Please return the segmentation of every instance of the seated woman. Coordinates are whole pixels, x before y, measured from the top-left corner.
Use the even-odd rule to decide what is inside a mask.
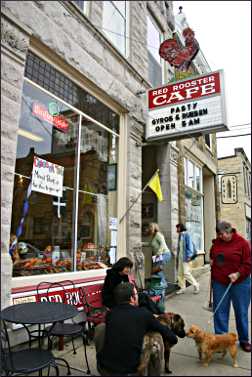
[[[122,282],[130,282],[137,286],[130,275],[131,269],[133,267],[133,263],[130,259],[126,257],[121,257],[112,267],[112,268],[107,270],[107,274],[104,281],[102,292],[102,298],[103,304],[110,309],[115,306],[114,294],[114,290],[116,286]],[[147,294],[143,292],[139,292],[138,297],[139,295],[139,306],[144,306],[154,314],[162,314],[163,312],[156,303],[155,303],[149,298]]]

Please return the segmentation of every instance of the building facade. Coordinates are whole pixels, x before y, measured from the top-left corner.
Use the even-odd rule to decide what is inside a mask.
[[[232,223],[239,233],[248,240],[251,241],[251,164],[242,148],[235,148],[234,155],[229,156],[218,159],[219,192],[218,214],[218,218]]]
[[[206,255],[197,258],[193,264],[197,267],[209,261],[209,251],[212,243],[212,239],[215,237],[216,215],[216,206],[217,198],[216,194],[217,160],[217,152],[216,133],[200,135],[198,137],[182,140],[176,143],[179,149],[179,191],[180,221],[185,223],[192,236],[197,249]],[[212,71],[202,51],[200,49],[195,58],[191,67],[191,76],[205,74]],[[189,26],[193,29],[193,25],[189,25],[185,15],[181,9],[175,18],[176,22],[176,32],[179,39],[183,40],[182,35],[182,31]]]
[[[1,227],[2,271],[1,300],[2,308],[14,302],[36,301],[35,288],[41,280],[52,281],[71,279],[81,284],[94,285],[103,281],[107,267],[123,256],[129,256],[137,267],[139,284],[144,284],[144,278],[149,276],[151,260],[150,249],[145,246],[148,222],[158,222],[170,249],[176,252],[177,246],[176,224],[180,221],[186,222],[200,251],[207,252],[214,233],[215,215],[215,198],[216,150],[215,136],[191,138],[185,140],[153,144],[145,142],[145,127],[147,116],[146,93],[148,89],[164,85],[175,78],[174,68],[159,58],[158,50],[162,41],[173,36],[175,25],[172,1],[137,1],[133,2],[93,1],[2,1],[2,57],[2,155],[2,222]],[[127,211],[158,167],[164,199],[159,203],[154,193],[147,188],[125,217]],[[167,268],[168,279],[175,282],[175,260]],[[205,67],[199,69],[196,64],[193,68],[195,74],[208,72]],[[200,257],[195,266],[204,264],[204,258]]]
[[[156,2],[42,1],[27,2],[5,1],[0,4],[2,8],[2,156],[2,225],[1,229],[2,267],[2,308],[12,303],[37,299],[28,295],[41,280],[53,281],[65,278],[73,278],[86,284],[104,279],[107,266],[120,257],[127,255],[139,264],[140,274],[144,276],[143,254],[141,247],[141,198],[131,211],[120,221],[131,203],[142,190],[142,142],[144,138],[146,111],[145,97],[140,95],[155,84],[167,82],[172,71],[156,56],[162,38],[171,37],[174,24],[171,1]],[[166,146],[161,153],[165,159],[170,147]],[[168,180],[162,172],[162,181]],[[150,168],[148,176],[154,174]]]

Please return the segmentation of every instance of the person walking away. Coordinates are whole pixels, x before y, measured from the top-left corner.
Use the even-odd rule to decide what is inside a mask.
[[[146,308],[138,306],[138,294],[134,285],[130,283],[122,283],[115,287],[114,294],[116,305],[107,315],[105,324],[101,324],[96,327],[94,340],[97,354],[97,369],[101,375],[113,375],[120,376],[133,374],[136,375],[141,355],[144,335],[149,331],[156,331],[160,333],[164,339],[168,340],[170,344],[174,345],[178,341],[176,335],[167,327],[161,324]]]
[[[212,281],[213,303],[214,311],[225,293],[226,295],[214,316],[214,326],[216,334],[227,333],[229,325],[230,305],[232,301],[234,311],[238,336],[241,348],[246,352],[251,352],[251,343],[249,343],[248,328],[248,313],[251,297],[251,248],[249,244],[232,226],[229,222],[223,221],[219,221],[216,227],[217,238],[213,240],[213,244],[210,250],[211,277]],[[229,283],[232,282],[231,287],[226,294]]]
[[[191,272],[190,260],[194,252],[194,247],[191,235],[187,230],[185,225],[182,223],[176,224],[177,233],[179,233],[178,241],[177,258],[177,274],[178,284],[180,288],[175,294],[181,294],[185,293],[186,281],[193,285],[194,289],[194,294],[199,294],[200,285],[193,276]]]

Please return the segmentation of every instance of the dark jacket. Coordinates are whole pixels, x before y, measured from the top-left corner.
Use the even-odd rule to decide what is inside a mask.
[[[103,287],[102,292],[102,297],[103,305],[104,305],[109,308],[111,308],[116,305],[115,304],[113,296],[113,292],[115,287],[122,282],[129,282],[128,276],[126,275],[120,275],[118,271],[112,268],[108,270],[107,269],[107,274],[105,278]]]
[[[106,330],[103,350],[97,354],[97,361],[99,366],[112,373],[124,374],[131,373],[135,373],[139,364],[143,341],[143,337],[147,331],[157,331],[161,334],[163,338],[168,339],[170,344],[177,344],[177,337],[169,328],[163,325],[157,320],[153,316],[146,308],[133,306],[129,304],[116,305],[107,315],[106,320]]]
[[[112,268],[109,270],[107,270],[107,274],[105,278],[104,283],[102,290],[102,301],[105,306],[111,309],[111,308],[115,306],[115,300],[114,302],[113,292],[115,287],[122,282],[129,282],[129,280],[128,275],[120,275],[119,272]],[[139,294],[139,305],[140,307],[144,306],[145,307],[154,314],[162,314],[163,312],[156,303],[152,301],[146,293],[142,292],[140,293]]]
[[[212,261],[211,272],[212,276],[212,280],[224,284],[228,285],[230,282],[228,275],[232,273],[239,272],[241,276],[236,280],[234,284],[240,283],[242,281],[251,274],[251,249],[249,243],[240,235],[233,229],[232,237],[231,241],[227,242],[222,240],[218,238],[213,240],[213,244],[210,251],[210,257]]]

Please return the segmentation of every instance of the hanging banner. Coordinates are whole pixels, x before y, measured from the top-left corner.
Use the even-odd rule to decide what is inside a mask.
[[[218,71],[184,80],[174,82],[168,85],[154,89],[148,90],[148,107],[149,113],[146,131],[146,140],[161,140],[166,139],[173,140],[181,138],[187,138],[193,135],[223,131],[227,130],[224,94],[224,87],[223,70]]]
[[[63,193],[63,183],[64,167],[50,162],[42,159],[36,156],[34,158],[32,174],[32,191],[35,191],[58,197],[62,197]]]

